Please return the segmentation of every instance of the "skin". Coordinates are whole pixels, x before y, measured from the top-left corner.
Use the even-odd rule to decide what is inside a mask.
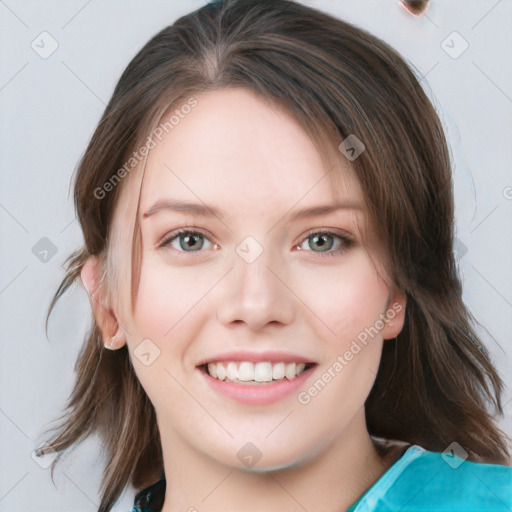
[[[383,251],[364,215],[363,194],[341,153],[333,171],[341,175],[343,184],[335,189],[315,145],[292,117],[244,89],[210,91],[197,96],[198,104],[149,154],[141,195],[140,214],[143,252],[139,286],[133,313],[129,309],[129,263],[125,258],[131,243],[131,224],[139,191],[138,180],[131,176],[125,183],[114,213],[115,248],[119,265],[116,301],[90,300],[106,345],[117,349],[127,343],[136,374],[156,409],[162,444],[167,487],[163,512],[186,511],[193,507],[200,511],[299,511],[308,510],[339,511],[351,505],[396,459],[396,453],[380,457],[365,425],[364,402],[375,380],[384,340],[395,338],[404,325],[405,300],[385,277],[381,264]],[[277,350],[301,355],[318,364],[302,390],[307,390],[350,346],[360,333],[374,324],[393,304],[402,308],[306,406],[298,402],[296,393],[268,406],[244,405],[218,394],[208,386],[196,366],[205,358],[237,349],[257,352]],[[209,204],[225,211],[225,219],[203,217],[162,209],[147,218],[142,217],[157,201],[171,198]],[[338,201],[358,208],[346,208],[325,215],[294,221],[289,218],[296,210]],[[82,279],[91,297],[97,296],[101,263],[92,256],[83,268]],[[176,229],[185,227],[203,234],[188,253],[182,236],[164,248],[158,245]],[[249,235],[264,249],[256,260],[249,264],[234,250]],[[134,356],[134,350],[147,337],[161,353],[148,367]],[[352,237],[354,243],[347,247],[336,236],[324,238],[324,250],[335,254],[328,257],[309,235],[327,230]],[[248,469],[236,455],[250,441],[263,454],[258,462]]]

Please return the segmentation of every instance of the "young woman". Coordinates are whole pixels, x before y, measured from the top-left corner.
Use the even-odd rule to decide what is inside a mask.
[[[88,292],[95,319],[77,363],[77,377],[66,418],[49,445],[60,454],[93,432],[100,433],[107,456],[99,511],[108,512],[129,483],[138,490],[133,511],[200,511],[478,511],[510,510],[512,499],[508,438],[495,426],[503,384],[472,326],[472,318],[464,305],[453,255],[453,202],[449,154],[439,119],[413,73],[394,50],[367,32],[304,5],[285,0],[228,0],[213,2],[173,23],[150,40],[124,71],[77,171],[74,197],[86,244],[68,259],[68,271],[49,310],[75,280],[80,279]]]

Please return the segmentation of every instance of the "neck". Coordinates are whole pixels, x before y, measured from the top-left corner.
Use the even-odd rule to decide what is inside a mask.
[[[195,450],[172,432],[161,430],[161,434],[166,478],[166,493],[162,512],[192,511],[209,512],[231,511],[244,512],[278,511],[302,512],[306,510],[322,510],[326,512],[337,512],[345,510],[376,482],[394,461],[391,453],[378,450],[367,432],[363,409],[347,428],[323,448],[322,452],[312,455],[306,462],[283,469],[256,472],[225,465]]]

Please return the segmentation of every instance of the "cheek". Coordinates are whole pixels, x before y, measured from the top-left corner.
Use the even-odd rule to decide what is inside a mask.
[[[338,264],[302,266],[289,273],[292,289],[299,299],[299,303],[292,295],[289,300],[296,302],[297,309],[303,309],[303,313],[316,327],[317,333],[327,340],[349,341],[366,328],[373,326],[385,308],[388,297],[388,288],[364,251],[360,250],[344,257]],[[163,342],[168,339],[180,339],[179,333],[186,334],[187,339],[193,338],[194,325],[199,325],[197,314],[208,310],[208,294],[218,282],[218,273],[203,270],[199,277],[197,267],[171,266],[148,258],[142,267],[135,309],[134,328],[138,335]]]
[[[374,326],[380,314],[385,312],[386,303],[388,299],[388,287],[377,272],[369,258],[362,250],[354,253],[342,261],[339,265],[327,266],[320,273],[316,268],[304,273],[301,278],[301,292],[303,296],[308,298],[304,301],[315,314],[318,319],[319,325],[323,325],[322,331],[326,333],[325,340],[332,340],[337,344],[348,343],[367,328]]]
[[[211,307],[211,292],[219,280],[219,275],[204,269],[199,272],[197,267],[172,265],[160,259],[148,257],[142,266],[139,285],[132,326],[137,337],[141,339],[148,338],[154,341],[167,356],[167,362],[174,364],[180,361],[188,366],[190,362],[186,360],[188,346],[200,335],[200,331],[206,321],[206,315],[211,316],[214,312]]]
[[[190,357],[188,348],[200,334],[200,330],[204,324],[204,305],[208,298],[208,291],[215,282],[209,283],[208,272],[199,279],[192,268],[176,267],[149,260],[142,264],[138,291],[128,339],[133,359],[134,369],[141,383],[157,410],[164,410],[168,396],[160,391],[165,388],[176,400],[188,400],[172,376],[181,381],[183,369],[193,369],[195,364]],[[144,339],[149,339],[157,348],[151,347],[150,353],[156,350],[157,356],[149,366],[140,363],[137,356],[138,346]]]

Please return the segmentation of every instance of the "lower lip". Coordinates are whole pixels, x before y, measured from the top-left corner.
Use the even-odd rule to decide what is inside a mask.
[[[263,384],[240,384],[227,381],[222,381],[212,377],[205,371],[198,369],[210,387],[215,391],[227,397],[248,405],[268,405],[283,399],[297,392],[305,383],[312,374],[316,366],[315,365],[304,371],[298,376],[291,380],[285,379],[273,383]]]

